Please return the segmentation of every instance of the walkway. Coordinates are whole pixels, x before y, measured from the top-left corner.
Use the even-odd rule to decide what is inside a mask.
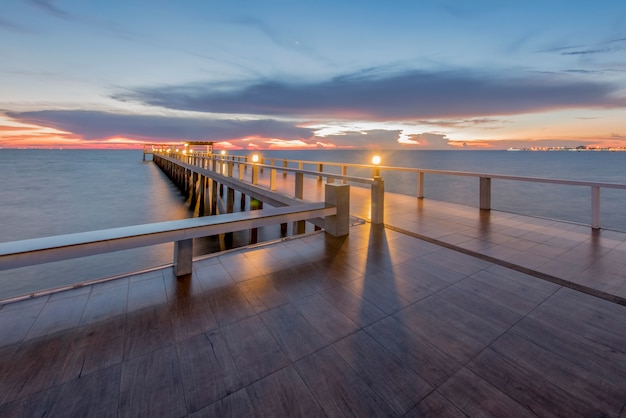
[[[349,237],[338,239],[319,233],[268,245],[226,253],[195,262],[192,279],[177,280],[169,268],[0,307],[0,416],[279,416],[405,416],[410,417],[507,416],[625,417],[626,401],[626,307],[519,271],[525,268],[553,279],[594,285],[590,290],[623,297],[624,287],[615,285],[626,261],[623,235],[603,231],[593,235],[588,228],[429,201],[388,195],[385,228],[366,224],[353,226]],[[365,214],[364,191],[354,189],[353,209]]]

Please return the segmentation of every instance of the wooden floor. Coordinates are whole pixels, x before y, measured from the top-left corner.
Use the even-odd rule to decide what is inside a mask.
[[[195,262],[193,277],[178,281],[169,268],[0,307],[0,417],[79,416],[156,416],[160,417],[269,416],[455,417],[466,416],[518,417],[534,416],[597,417],[626,417],[626,307],[524,273],[387,228],[365,224],[352,227],[349,238],[331,238],[322,233],[257,248],[241,250]],[[388,212],[396,226],[424,233],[427,226]]]

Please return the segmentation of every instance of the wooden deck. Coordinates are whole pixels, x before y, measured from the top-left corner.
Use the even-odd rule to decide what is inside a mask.
[[[374,416],[441,417],[478,416],[515,417],[519,416],[624,417],[626,400],[626,307],[389,229],[365,224],[352,227],[350,237],[340,239],[318,234],[250,249],[236,251],[196,262],[192,279],[176,280],[170,268],[2,306],[0,312],[0,417],[59,416],[157,416],[161,417],[200,416]]]
[[[328,416],[441,417],[478,416],[507,417],[626,417],[626,234],[563,223],[397,195],[387,194],[385,226],[355,225],[347,238],[333,238],[321,233],[227,253],[194,262],[192,278],[176,279],[170,268],[0,306],[0,417],[79,416],[98,417]],[[351,194],[352,214],[368,218],[369,190],[353,187]],[[322,188],[308,187],[305,198],[316,199]]]

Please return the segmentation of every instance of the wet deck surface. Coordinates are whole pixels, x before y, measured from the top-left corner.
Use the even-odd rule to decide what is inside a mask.
[[[331,238],[322,233],[196,261],[192,278],[177,279],[166,269],[0,306],[0,416],[15,416],[195,416],[403,416],[412,417],[507,416],[626,417],[626,307],[606,299],[622,300],[626,295],[626,234],[607,231],[593,232],[587,227],[389,194],[386,200],[386,228],[365,224],[352,227],[348,238]],[[352,212],[367,219],[368,190],[352,189]]]

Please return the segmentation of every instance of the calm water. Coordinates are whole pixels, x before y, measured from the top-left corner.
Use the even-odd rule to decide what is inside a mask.
[[[68,150],[0,150],[0,242],[185,218],[194,216],[180,193],[152,162],[142,162],[142,151]],[[626,183],[626,153],[590,152],[427,151],[404,151],[400,152],[381,152],[383,165],[583,180]],[[111,276],[172,262],[172,243],[117,253],[0,272],[0,299],[85,280]],[[492,201],[494,209],[586,223],[590,222],[590,192],[588,188],[536,184],[493,180]],[[434,175],[425,175],[426,198],[478,206],[478,179]],[[360,163],[369,164],[372,152],[343,150],[339,151],[264,151],[263,157]],[[626,192],[602,189],[602,227],[626,231]],[[416,195],[415,174],[383,172],[387,191]],[[219,242],[207,239],[200,250],[211,251],[219,249]],[[366,171],[351,170],[350,175],[369,175]]]

